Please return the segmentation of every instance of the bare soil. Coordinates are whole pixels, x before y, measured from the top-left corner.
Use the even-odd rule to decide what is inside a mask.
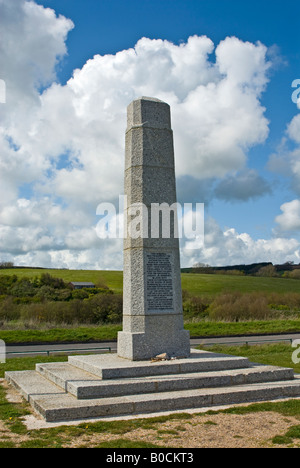
[[[136,441],[136,440],[153,443],[165,447],[174,448],[270,448],[274,448],[277,446],[272,443],[272,438],[279,435],[283,435],[291,426],[299,424],[299,420],[295,418],[289,417],[287,418],[274,412],[263,412],[254,414],[240,415],[218,414],[206,416],[201,415],[195,416],[190,420],[186,421],[172,421],[158,425],[155,429],[140,429],[132,431],[121,438]],[[81,445],[90,445],[94,446],[105,441],[110,441],[120,438],[120,436],[107,434],[98,434],[88,438],[85,442],[84,436],[80,442]],[[70,446],[78,447],[79,439]],[[295,447],[300,446],[300,440],[298,445],[294,444]]]

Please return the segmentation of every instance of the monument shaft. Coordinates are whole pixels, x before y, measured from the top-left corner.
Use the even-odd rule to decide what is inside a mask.
[[[166,353],[171,357],[188,357],[190,353],[189,333],[183,329],[182,297],[179,250],[179,240],[174,234],[174,222],[176,228],[176,191],[174,161],[173,134],[171,127],[170,108],[168,104],[153,98],[141,98],[132,102],[128,107],[128,125],[126,133],[125,174],[125,194],[127,198],[127,205],[124,210],[125,220],[123,300],[123,331],[118,334],[118,356],[132,360],[144,360],[152,358],[161,353]],[[165,230],[162,224],[169,222],[169,229]],[[162,211],[161,221],[158,226],[159,211]],[[132,225],[137,229],[133,232]],[[165,235],[169,230],[171,235]],[[139,232],[137,225],[139,219]]]

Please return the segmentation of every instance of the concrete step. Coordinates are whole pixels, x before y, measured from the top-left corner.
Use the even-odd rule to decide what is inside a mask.
[[[260,383],[256,383],[216,388],[207,388],[125,396],[96,399],[80,400],[65,391],[35,371],[28,371],[24,372],[10,372],[6,373],[6,379],[22,392],[23,396],[28,400],[36,411],[43,416],[47,422],[59,422],[111,416],[139,415],[148,413],[169,412],[179,410],[207,408],[217,406],[272,400],[276,399],[300,397],[300,379],[297,375],[293,380]]]
[[[176,359],[172,360],[155,362],[147,361],[131,361],[118,357],[117,354],[69,356],[68,362],[72,365],[99,377],[104,380],[110,379],[129,378],[164,375],[191,373],[197,372],[220,371],[232,369],[240,369],[250,367],[249,359],[242,357],[238,357],[199,350],[192,350],[190,357],[186,359]]]
[[[244,369],[239,369],[220,371],[168,375],[133,378],[127,378],[111,380],[103,380],[96,376],[73,366],[68,363],[48,363],[36,365],[36,370],[46,378],[77,398],[82,399],[104,398],[116,396],[121,396],[146,393],[166,392],[180,390],[187,390],[245,384],[276,381],[292,380],[294,376],[294,370],[270,366],[254,366]]]
[[[256,401],[266,401],[274,399],[300,397],[300,376],[295,377],[292,369],[281,368],[250,363],[246,358],[223,355],[202,351],[192,351],[190,358],[155,362],[133,362],[120,358],[116,355],[98,355],[70,356],[67,363],[57,363],[37,364],[35,371],[25,371],[9,372],[5,374],[6,380],[16,387],[32,406],[40,414],[49,422],[58,422],[96,418],[135,415],[211,407]]]

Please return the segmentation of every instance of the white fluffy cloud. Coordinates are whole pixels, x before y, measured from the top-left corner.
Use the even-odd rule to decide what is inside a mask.
[[[288,127],[288,133],[289,137],[297,143],[300,143],[300,114],[297,114],[292,120]]]
[[[288,178],[292,190],[300,197],[300,115],[299,113],[288,123],[285,134],[278,149],[277,153],[271,155],[268,165],[270,170],[272,170]],[[282,213],[275,218],[277,225],[274,232],[287,234],[291,232],[296,233],[300,232],[300,199],[295,199],[280,206]]]
[[[233,228],[223,231],[215,220],[210,218],[206,220],[205,229],[205,238],[204,247],[201,251],[192,249],[190,244],[188,251],[183,245],[182,252],[182,256],[185,266],[190,266],[198,262],[209,264],[213,266],[235,265],[242,264],[249,264],[257,262],[272,262],[275,264],[280,264],[290,260],[293,261],[300,261],[300,242],[292,238],[288,240],[284,237],[275,237],[267,240],[263,239],[253,239],[248,233],[239,233]]]
[[[51,166],[46,154],[41,147],[35,148],[32,141],[32,132],[37,122],[37,115],[41,107],[41,98],[39,89],[52,83],[55,78],[55,68],[58,61],[66,52],[66,36],[73,26],[71,21],[63,17],[56,17],[53,10],[44,8],[36,3],[22,0],[15,0],[11,2],[0,0],[0,17],[1,39],[0,48],[1,78],[6,84],[6,104],[0,104],[0,119],[1,123],[0,132],[0,205],[15,200],[18,194],[19,187],[23,184],[37,180]]]
[[[93,57],[63,85],[57,83],[55,70],[60,58],[67,54],[66,43],[67,35],[74,26],[72,21],[32,1],[18,0],[10,1],[0,0],[0,25],[2,33],[0,46],[1,78],[6,84],[6,104],[0,104],[0,256],[14,257],[16,263],[50,265],[69,267],[122,268],[120,242],[100,241],[95,234],[97,204],[116,199],[123,192],[124,136],[126,124],[126,107],[134,99],[142,95],[158,97],[171,105],[175,141],[177,178],[191,178],[204,184],[211,180],[225,179],[219,189],[219,194],[231,179],[239,174],[235,181],[236,198],[247,198],[267,192],[268,188],[256,173],[246,169],[247,155],[250,148],[266,141],[270,126],[260,99],[268,83],[267,48],[260,43],[252,44],[230,36],[216,45],[207,37],[191,36],[186,43],[176,45],[168,41],[141,38],[133,48],[110,55]],[[278,246],[273,240],[260,245],[230,230],[224,233],[218,228],[215,235],[210,229],[204,253],[208,263],[223,259],[225,263],[234,255],[257,258],[267,252],[278,252]],[[298,120],[290,125],[290,136],[297,140]],[[247,193],[242,191],[242,174],[247,180]],[[24,187],[30,188],[28,194]],[[111,254],[117,250],[120,254]]]
[[[291,121],[287,126],[284,137],[282,139],[277,152],[271,155],[268,165],[269,169],[287,177],[290,179],[291,188],[300,196],[300,114],[298,113]]]
[[[81,70],[77,70],[65,86],[54,84],[41,95],[39,109],[27,131],[32,137],[23,144],[36,154],[42,153],[49,163],[52,157],[51,180],[43,180],[44,190],[53,192],[70,200],[92,202],[110,200],[122,192],[124,148],[124,135],[126,123],[126,109],[131,100],[141,95],[156,96],[171,103],[173,126],[175,136],[177,177],[191,175],[200,179],[211,177],[220,177],[244,167],[249,147],[264,141],[268,134],[268,123],[259,99],[267,81],[266,73],[269,65],[266,60],[266,48],[262,45],[245,43],[235,38],[227,38],[215,49],[217,60],[215,64],[207,60],[214,49],[213,43],[206,37],[193,36],[184,44],[177,46],[167,41],[142,39],[136,44],[135,49],[124,50],[115,55],[97,56],[87,62]],[[68,154],[68,168],[58,168],[57,164],[61,154]],[[244,60],[249,64],[245,71]],[[241,55],[243,60],[239,67]]]
[[[279,231],[286,232],[292,231],[291,232],[300,230],[300,200],[296,199],[292,201],[284,204],[281,207],[282,214],[276,217],[276,221],[278,224]]]

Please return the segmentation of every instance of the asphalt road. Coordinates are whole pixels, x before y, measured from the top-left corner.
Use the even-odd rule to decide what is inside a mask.
[[[81,354],[94,352],[97,353],[110,351],[115,353],[117,350],[117,345],[116,341],[111,342],[62,344],[50,344],[20,345],[16,346],[6,345],[6,357],[8,358],[41,355],[68,354],[79,353]],[[212,338],[191,338],[191,348],[200,345],[220,344],[235,345],[242,345],[246,343],[250,345],[266,343],[286,342],[291,344],[295,340],[300,340],[300,333],[296,334],[286,334],[262,336],[247,336]]]

